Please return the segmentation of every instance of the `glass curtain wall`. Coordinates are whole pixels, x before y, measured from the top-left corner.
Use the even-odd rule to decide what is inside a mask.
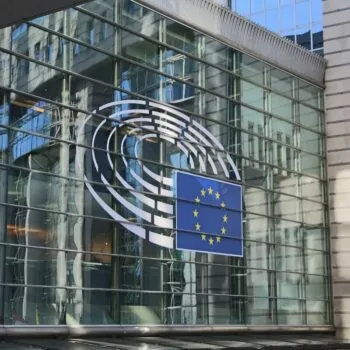
[[[323,89],[257,60],[179,23],[170,20],[129,0],[96,0],[77,8],[58,12],[0,32],[0,124],[0,180],[1,318],[9,325],[94,324],[290,324],[330,324],[329,249],[326,211]],[[148,132],[146,116],[139,129],[124,123],[121,116],[130,112],[135,120],[141,116],[139,101],[143,101],[153,117],[166,109],[190,117],[214,136],[231,156],[239,171],[244,191],[244,258],[182,251],[157,245],[135,234],[143,229],[170,238],[174,235],[172,223],[174,198],[156,190],[159,178],[171,179],[177,169],[224,179],[226,174],[213,170],[220,159],[191,157],[181,149],[181,136],[174,142],[174,127],[160,125],[155,132]],[[207,147],[199,135],[187,145]],[[148,213],[168,223],[162,227],[149,220]],[[237,177],[230,173],[228,181],[237,182]],[[162,207],[151,206],[156,201],[163,202]],[[121,216],[111,216],[107,209]]]

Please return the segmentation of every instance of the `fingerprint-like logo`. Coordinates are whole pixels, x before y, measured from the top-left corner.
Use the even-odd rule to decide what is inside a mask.
[[[175,206],[171,203],[174,196],[174,179],[157,173],[144,163],[138,150],[141,143],[151,139],[167,141],[175,147],[186,157],[189,170],[198,171],[205,175],[210,167],[210,173],[228,178],[234,176],[236,180],[240,180],[239,172],[234,162],[217,138],[197,121],[175,109],[158,103],[140,100],[125,100],[106,104],[93,111],[84,121],[77,131],[76,171],[83,176],[86,187],[96,201],[107,214],[130,232],[157,245],[168,248],[174,248],[174,214]],[[107,190],[114,200],[118,202],[118,206],[110,206],[95,189],[92,181],[84,171],[84,152],[91,152],[92,162],[100,181],[105,185]],[[101,166],[101,156],[97,157],[95,148],[99,133],[107,128],[109,133],[105,141],[103,156],[112,171],[116,181],[122,186],[122,191],[116,188],[108,179],[105,167]],[[79,147],[79,140],[83,140],[87,125],[92,119],[95,113],[104,113],[108,111],[114,111],[93,128],[91,148]],[[129,172],[127,177],[113,166],[112,157],[110,153],[113,148],[112,141],[118,129],[127,127],[127,132],[120,133],[118,140],[121,160],[124,168]],[[130,162],[130,148],[129,137],[133,138],[133,158],[143,170],[141,175]],[[129,219],[126,211],[132,213],[138,218],[149,224],[149,228]],[[101,149],[100,142],[98,149]]]

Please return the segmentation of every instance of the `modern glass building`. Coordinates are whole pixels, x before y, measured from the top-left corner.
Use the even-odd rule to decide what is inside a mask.
[[[0,245],[2,261],[0,266],[1,320],[6,325],[20,326],[25,325],[272,325],[326,326],[333,324],[330,279],[330,252],[327,209],[323,86],[324,60],[206,0],[201,8],[195,0],[190,0],[165,12],[151,1],[95,0],[79,7],[52,14],[0,31],[1,97],[0,122]],[[175,175],[179,171],[241,186],[243,193],[242,206],[243,254],[219,254],[176,249],[177,192]],[[243,44],[228,36],[234,25],[244,29]],[[194,22],[207,18],[207,23],[224,23],[204,31]],[[210,245],[214,245],[194,220],[193,231]],[[196,6],[200,14],[190,27],[186,14]],[[225,244],[225,232],[213,233],[214,244]],[[273,44],[275,56],[270,58],[263,48]],[[290,60],[284,59],[283,50],[289,50]],[[209,188],[204,188],[203,197],[211,194]],[[252,38],[261,41],[261,46],[255,45]],[[224,16],[224,21],[218,22],[216,16]]]
[[[245,1],[237,0],[231,0],[229,4],[227,3],[223,5],[229,6],[240,14],[269,29],[319,54],[323,55],[323,35],[322,0],[249,0]]]

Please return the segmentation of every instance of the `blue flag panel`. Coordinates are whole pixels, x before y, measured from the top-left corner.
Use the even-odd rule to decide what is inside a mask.
[[[239,185],[201,176],[180,172],[176,172],[176,249],[217,254],[243,257],[243,224],[242,201],[242,187]]]

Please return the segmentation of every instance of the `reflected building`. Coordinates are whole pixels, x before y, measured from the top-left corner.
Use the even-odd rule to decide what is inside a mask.
[[[308,49],[317,53],[323,56],[323,29],[322,0],[249,0],[245,1],[237,0],[232,0],[224,5],[230,7],[235,11],[244,16],[250,19],[256,23],[273,31]]]
[[[329,252],[325,194],[324,114],[322,82],[317,77],[294,71],[280,63],[256,58],[221,40],[215,32],[210,35],[152,8],[130,0],[96,0],[79,7],[51,14],[0,32],[1,93],[2,105],[0,110],[1,180],[1,234],[4,252],[3,295],[4,304],[3,317],[5,324],[53,325],[208,324],[214,325],[261,324],[326,325],[331,323]],[[176,170],[188,171],[241,184],[244,189],[244,257],[225,256],[178,250],[151,240],[154,236],[167,242],[174,237],[174,197],[169,195]],[[305,54],[313,66],[319,65],[322,77],[323,59],[288,43],[297,60]],[[241,177],[219,170],[224,160],[212,154],[231,155]],[[186,141],[176,133],[184,124],[187,116],[195,136]],[[207,135],[195,131],[195,122],[207,129]],[[209,133],[216,141],[215,149],[205,140]],[[138,128],[134,125],[140,116],[144,118]],[[135,234],[146,231],[146,240]],[[157,123],[156,129],[150,129],[150,121]]]

